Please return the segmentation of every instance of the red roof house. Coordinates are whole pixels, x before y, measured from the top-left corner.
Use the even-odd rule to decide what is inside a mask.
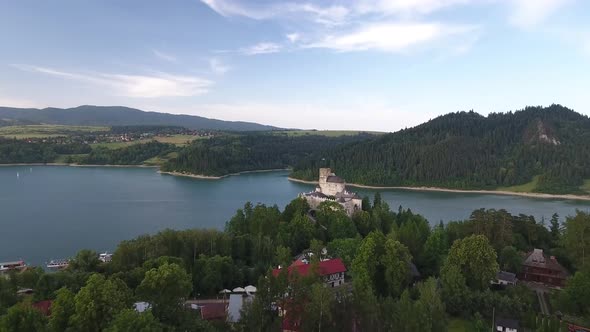
[[[521,272],[518,277],[522,280],[543,283],[552,286],[561,287],[565,287],[565,282],[569,275],[568,271],[558,262],[554,256],[547,257],[544,253],[542,249],[535,249],[526,255],[522,265],[523,267]]]
[[[41,301],[33,303],[32,304],[31,306],[36,309],[40,311],[43,315],[48,316],[52,315],[51,314],[51,309],[52,301],[50,300],[43,300],[45,301]]]

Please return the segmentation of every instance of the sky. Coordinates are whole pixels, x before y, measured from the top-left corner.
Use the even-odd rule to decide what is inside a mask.
[[[484,114],[522,109],[526,106],[560,104],[590,116],[590,1],[582,0],[277,0],[51,0],[0,0],[0,105],[18,107],[74,107],[80,105],[121,105],[149,111],[196,115],[226,120],[252,121],[287,128],[393,131],[416,125],[445,113],[472,110]]]

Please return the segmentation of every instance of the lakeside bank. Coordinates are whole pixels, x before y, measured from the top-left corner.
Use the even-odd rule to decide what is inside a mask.
[[[346,183],[347,186],[366,189],[383,190],[393,189],[394,190],[406,190],[410,191],[433,192],[459,193],[474,194],[487,194],[511,196],[516,196],[543,199],[563,199],[567,200],[590,201],[590,195],[557,194],[536,193],[524,192],[499,191],[493,190],[472,190],[454,189],[435,187],[429,187],[423,186],[419,187],[397,186],[373,186],[350,183]],[[318,181],[312,181],[302,180],[290,177],[287,178],[290,181],[301,183],[317,185]]]
[[[200,179],[217,180],[232,176],[251,173],[277,172],[278,171],[287,171],[290,169],[270,169],[268,170],[255,170],[232,173],[220,176],[211,176],[180,172],[168,171],[158,171],[159,174],[171,175],[174,176],[187,177],[191,178]]]

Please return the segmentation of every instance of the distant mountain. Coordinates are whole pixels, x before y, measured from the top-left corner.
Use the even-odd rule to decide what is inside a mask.
[[[276,130],[280,128],[250,122],[232,121],[225,121],[197,116],[150,112],[119,106],[96,106],[84,105],[79,107],[64,109],[56,108],[34,109],[28,109],[0,107],[0,125],[25,124],[49,124],[72,125],[103,126],[154,125],[166,125],[181,126],[193,129],[227,130],[236,131],[261,131]]]
[[[547,107],[529,107],[520,111],[504,113],[492,113],[486,117],[474,112],[461,112],[444,115],[416,127],[377,137],[373,139],[336,147],[320,158],[304,160],[294,170],[292,176],[301,179],[316,180],[319,166],[330,166],[350,183],[383,186],[435,186],[460,189],[501,189],[517,191],[530,191],[552,193],[569,193],[588,194],[590,190],[590,118],[559,105]]]

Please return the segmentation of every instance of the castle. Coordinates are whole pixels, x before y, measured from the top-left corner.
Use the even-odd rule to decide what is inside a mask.
[[[330,168],[319,168],[319,186],[313,191],[308,193],[304,193],[299,196],[304,197],[312,209],[316,209],[322,202],[329,201],[334,201],[341,205],[350,217],[354,212],[362,209],[362,198],[355,193],[347,191],[345,181],[333,173]]]

